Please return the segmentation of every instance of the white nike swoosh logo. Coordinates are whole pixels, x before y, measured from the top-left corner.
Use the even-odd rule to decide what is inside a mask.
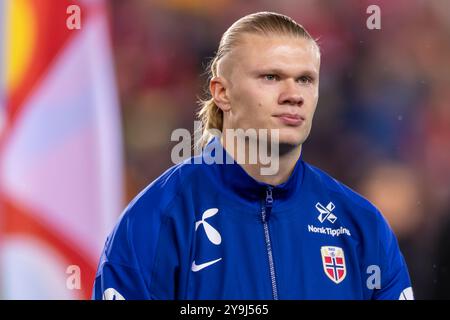
[[[193,261],[191,269],[193,272],[197,272],[215,263],[216,263],[222,259],[223,258],[221,258],[198,265],[195,262],[195,260]]]

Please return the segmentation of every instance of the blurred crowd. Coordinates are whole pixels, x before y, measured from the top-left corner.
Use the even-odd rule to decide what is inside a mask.
[[[304,26],[318,40],[322,53],[320,96],[311,136],[304,147],[304,159],[321,168],[368,198],[383,212],[396,234],[409,267],[416,299],[450,298],[450,10],[450,2],[445,0],[356,1],[316,0],[275,1],[263,0],[240,1],[234,0],[203,1],[199,0],[113,0],[111,4],[111,18],[115,65],[123,117],[127,187],[127,202],[171,165],[170,153],[175,142],[170,141],[171,132],[177,128],[185,128],[193,132],[198,99],[204,96],[206,80],[205,67],[217,48],[221,36],[231,23],[243,15],[258,11],[274,11],[288,15]],[[366,26],[367,6],[377,4],[381,11],[381,30],[369,30]]]

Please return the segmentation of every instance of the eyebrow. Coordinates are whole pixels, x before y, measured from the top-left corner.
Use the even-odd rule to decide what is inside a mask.
[[[256,68],[251,71],[251,73],[256,75],[267,74],[273,74],[287,76],[286,72],[281,69],[277,68],[270,67],[268,68],[262,67],[260,68]],[[308,68],[309,69],[303,69],[305,70],[299,72],[297,77],[303,76],[308,75],[306,76],[316,77],[318,73],[317,72],[313,70]]]

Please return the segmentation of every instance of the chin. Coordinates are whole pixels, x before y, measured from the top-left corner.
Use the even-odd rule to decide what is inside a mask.
[[[306,139],[306,136],[298,134],[300,133],[298,132],[292,133],[288,133],[280,132],[279,143],[281,145],[285,145],[295,147],[302,145]]]

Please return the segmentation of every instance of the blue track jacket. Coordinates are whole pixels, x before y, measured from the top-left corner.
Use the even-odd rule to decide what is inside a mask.
[[[323,172],[299,159],[288,181],[278,186],[272,186],[255,181],[237,164],[211,164],[213,157],[221,152],[228,161],[229,157],[216,137],[208,146],[213,151],[188,160],[169,169],[139,194],[128,206],[107,241],[100,260],[93,290],[93,299],[414,299],[407,268],[395,236],[380,212],[367,200]],[[201,160],[202,164],[193,164]]]

